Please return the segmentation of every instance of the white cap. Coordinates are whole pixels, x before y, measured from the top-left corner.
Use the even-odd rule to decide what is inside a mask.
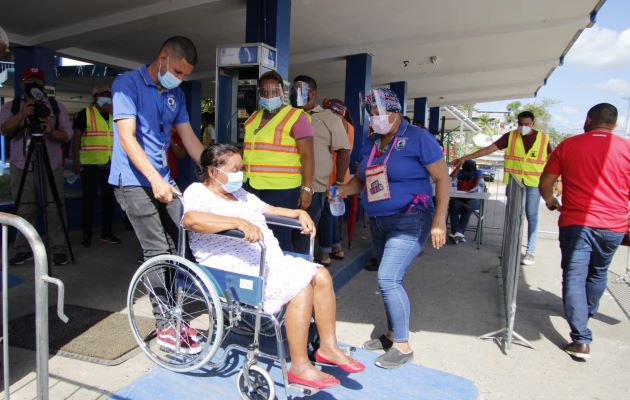
[[[9,47],[9,41],[7,33],[0,27],[0,42],[4,43],[7,46],[5,47]]]

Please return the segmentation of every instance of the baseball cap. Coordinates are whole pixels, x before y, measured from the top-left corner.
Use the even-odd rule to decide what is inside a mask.
[[[24,80],[32,78],[37,78],[43,81],[45,79],[44,76],[44,72],[41,68],[35,67],[28,67],[22,71],[21,78],[23,80]]]

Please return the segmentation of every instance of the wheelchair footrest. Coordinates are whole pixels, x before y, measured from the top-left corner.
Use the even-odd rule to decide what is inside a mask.
[[[319,392],[320,390],[316,388],[306,386],[294,383],[292,383],[287,385],[287,390],[290,394],[298,396],[310,396],[315,394]]]

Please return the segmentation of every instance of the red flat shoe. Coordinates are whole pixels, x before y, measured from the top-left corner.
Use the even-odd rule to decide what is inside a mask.
[[[350,373],[356,373],[361,372],[365,370],[365,366],[360,362],[354,358],[350,358],[350,362],[346,364],[340,364],[327,359],[321,356],[318,350],[315,355],[315,358],[318,363],[321,363],[334,365],[340,368],[345,372]]]
[[[294,383],[317,389],[325,389],[333,387],[339,385],[340,381],[334,377],[330,375],[326,375],[326,377],[318,380],[309,380],[297,377],[290,370],[288,373],[288,379],[289,383]]]

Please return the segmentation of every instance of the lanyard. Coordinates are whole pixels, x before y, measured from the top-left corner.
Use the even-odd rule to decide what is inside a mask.
[[[387,155],[383,163],[383,164],[387,164],[389,158],[391,154],[393,149],[398,141],[399,137],[396,137],[391,144]],[[366,167],[367,168],[371,167],[372,162],[376,151],[377,145],[377,143],[375,143],[372,148]],[[380,138],[378,142],[379,144],[380,142]]]

